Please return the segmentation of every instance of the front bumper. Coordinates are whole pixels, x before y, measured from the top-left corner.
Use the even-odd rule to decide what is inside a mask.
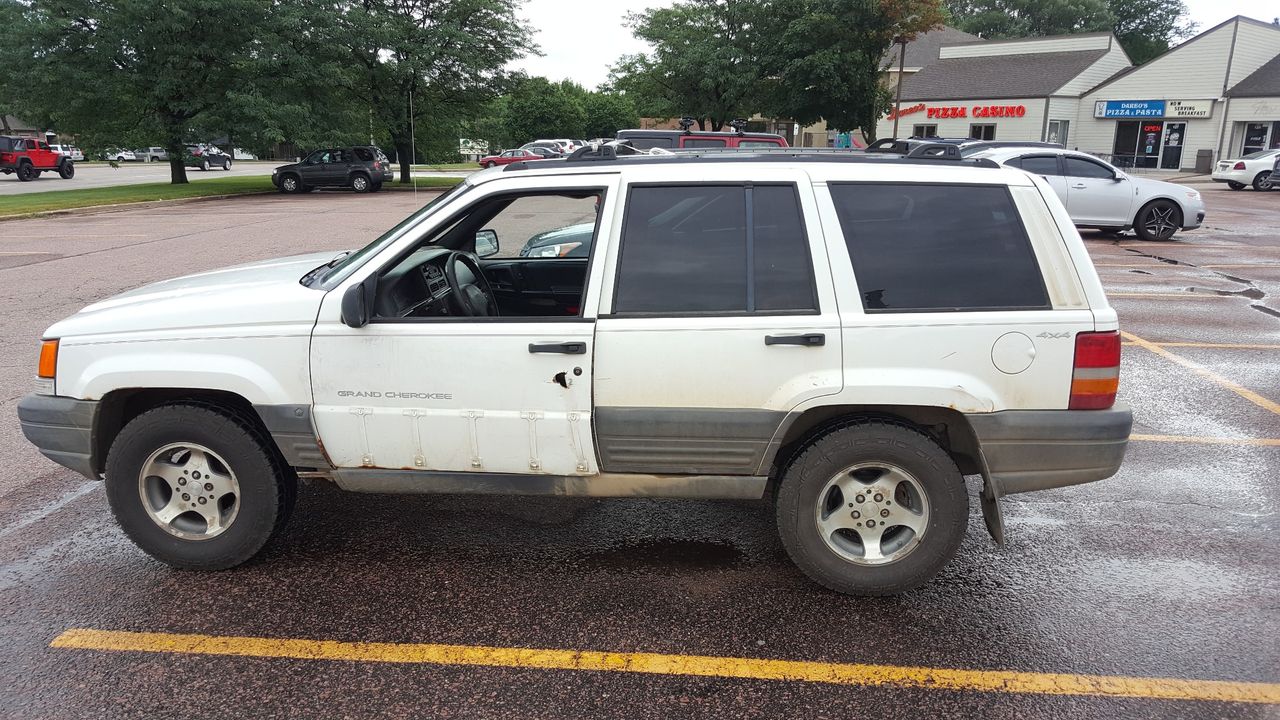
[[[1132,414],[1126,404],[1118,403],[1112,409],[1104,410],[1022,411],[1015,410],[966,415],[981,448],[995,496],[1062,487],[1105,479],[1117,473],[1124,456],[1132,425]]]
[[[19,401],[18,416],[23,435],[31,442],[48,458],[91,479],[98,479],[97,465],[93,450],[95,421],[99,406],[97,402],[50,395],[28,394]]]

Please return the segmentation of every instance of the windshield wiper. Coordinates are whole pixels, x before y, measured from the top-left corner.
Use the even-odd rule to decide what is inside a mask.
[[[300,283],[305,287],[309,287],[328,270],[333,268],[351,254],[350,250],[340,253],[328,262],[308,272],[300,279]]]

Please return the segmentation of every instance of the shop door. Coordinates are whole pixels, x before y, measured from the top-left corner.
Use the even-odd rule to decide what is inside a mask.
[[[1185,135],[1186,123],[1171,123],[1166,124],[1164,132],[1163,147],[1159,166],[1163,169],[1180,169]]]
[[[1268,128],[1266,123],[1248,123],[1245,128],[1245,134],[1242,154],[1246,155],[1266,149],[1267,132]]]
[[[1135,166],[1135,155],[1141,123],[1134,121],[1121,121],[1116,123],[1116,130],[1112,161],[1115,166],[1122,168],[1131,168]]]

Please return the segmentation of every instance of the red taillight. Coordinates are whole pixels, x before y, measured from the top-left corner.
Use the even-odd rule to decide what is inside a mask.
[[[1237,162],[1233,167],[1233,169],[1238,170],[1245,170],[1247,165],[1243,162]]]
[[[380,161],[375,161],[373,164],[373,169],[376,170],[381,170],[382,166]]]
[[[1121,343],[1118,331],[1104,332],[1086,332],[1077,334],[1069,408],[1075,410],[1107,409],[1114,405],[1118,388],[1121,353]]]

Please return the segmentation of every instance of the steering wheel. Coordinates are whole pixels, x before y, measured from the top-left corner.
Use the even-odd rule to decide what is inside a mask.
[[[463,315],[475,317],[494,316],[499,315],[497,303],[488,280],[484,275],[475,256],[461,251],[451,251],[444,264],[444,273],[455,308]],[[458,270],[459,265],[464,266],[472,280],[467,282],[460,282]]]

